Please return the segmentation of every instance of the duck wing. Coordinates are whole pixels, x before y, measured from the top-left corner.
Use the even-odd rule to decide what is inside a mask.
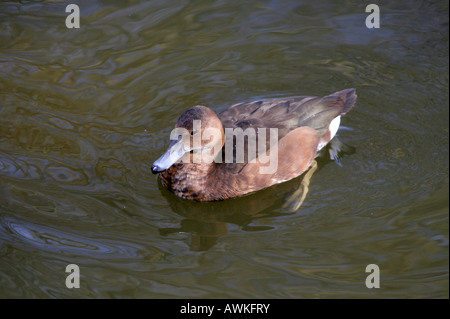
[[[282,98],[260,100],[235,104],[226,110],[218,114],[225,130],[232,129],[236,132],[239,128],[245,131],[250,128],[257,133],[259,129],[263,129],[278,128],[278,141],[285,137],[289,132],[299,127],[306,126],[318,131],[320,137],[327,132],[330,122],[339,115],[344,115],[353,107],[356,100],[355,89],[347,89],[324,97],[304,96],[297,96]],[[255,157],[248,158],[248,139],[244,139],[245,146],[244,150],[245,154],[243,163],[236,163],[236,139],[234,136],[233,143],[233,163],[225,163],[224,167],[229,171],[235,173],[239,173],[247,163]],[[266,150],[270,150],[270,137],[269,130],[266,130]],[[225,160],[225,154],[223,154],[223,160]]]

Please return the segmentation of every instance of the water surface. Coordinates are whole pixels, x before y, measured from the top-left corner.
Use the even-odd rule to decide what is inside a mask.
[[[448,298],[449,280],[449,134],[448,1],[401,1],[381,5],[381,29],[366,29],[365,3],[358,1],[267,1],[232,3],[228,1],[75,1],[81,8],[81,29],[66,29],[66,2],[44,1],[0,2],[0,296],[12,298],[351,298]],[[150,164],[162,154],[169,143],[169,133],[179,115],[190,106],[203,103],[218,112],[237,102],[296,95],[325,95],[350,87],[357,88],[357,105],[343,120],[339,138],[355,150],[341,158],[342,167],[331,161],[322,160],[310,183],[310,190],[302,207],[293,213],[282,208],[286,197],[299,186],[301,178],[245,197],[217,203],[198,203],[179,199],[160,186]],[[81,289],[65,288],[65,266],[74,263],[81,267]],[[381,272],[381,289],[368,289],[365,285],[367,264],[378,264]]]

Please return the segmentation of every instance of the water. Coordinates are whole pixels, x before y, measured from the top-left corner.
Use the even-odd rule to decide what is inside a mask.
[[[366,29],[365,4],[358,2],[267,1],[234,3],[222,1],[77,1],[81,10],[81,29],[66,29],[66,2],[0,2],[0,296],[14,298],[103,298],[354,298],[449,298],[449,134],[448,1],[403,1],[380,5],[381,29]],[[358,104],[341,122],[348,130],[340,130],[339,137],[355,151],[342,157],[342,168],[330,161],[322,161],[313,177],[304,205],[293,214],[281,208],[285,199],[299,185],[301,178],[251,195],[218,203],[197,203],[177,198],[160,186],[150,167],[168,145],[170,132],[178,116],[188,107],[203,103],[218,112],[237,102],[295,95],[324,95],[350,87],[357,88]],[[367,264],[378,264],[381,274],[379,290],[365,287]],[[80,266],[80,289],[68,289],[65,285],[67,264]]]

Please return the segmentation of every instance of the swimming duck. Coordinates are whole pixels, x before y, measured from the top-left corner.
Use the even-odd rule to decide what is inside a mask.
[[[323,97],[303,96],[260,100],[235,104],[219,114],[208,108],[200,105],[189,108],[179,117],[174,129],[183,130],[187,133],[173,137],[168,149],[151,167],[154,174],[160,173],[161,184],[179,197],[200,201],[214,201],[223,200],[251,193],[294,178],[304,173],[312,165],[320,150],[332,140],[339,128],[341,117],[351,110],[355,103],[357,97],[354,89],[347,89]],[[256,141],[251,142],[249,133],[244,140],[244,159],[239,158],[238,141],[237,136],[227,135],[230,131],[236,133],[240,128],[244,132],[259,132],[265,129],[277,129],[262,136],[256,135]],[[267,167],[267,158],[269,154],[275,154],[277,163],[276,170],[262,173],[262,168]],[[256,154],[249,151],[249,145],[265,146],[265,152]],[[219,133],[207,134],[207,139],[202,134],[212,129]],[[207,152],[214,160],[207,160],[201,155]],[[275,145],[269,136],[276,136]],[[265,161],[261,160],[265,154]],[[232,158],[232,162],[225,160]]]

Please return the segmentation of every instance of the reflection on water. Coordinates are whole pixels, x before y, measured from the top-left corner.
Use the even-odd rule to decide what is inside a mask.
[[[244,298],[385,297],[448,297],[448,147],[449,143],[448,78],[448,1],[411,1],[380,4],[381,29],[370,30],[365,27],[365,5],[357,1],[345,2],[269,1],[232,3],[227,2],[137,1],[75,1],[81,8],[81,29],[66,29],[64,1],[0,2],[0,297],[139,297],[150,298],[221,297]],[[351,129],[339,131],[340,139],[354,148],[354,153],[342,156],[342,167],[324,160],[312,178],[308,195],[300,210],[291,213],[281,208],[285,199],[301,183],[301,177],[251,195],[217,203],[197,203],[180,199],[161,187],[151,171],[151,163],[166,149],[169,133],[180,114],[189,107],[200,103],[220,112],[234,103],[256,99],[297,95],[322,95],[352,86],[358,91],[357,105],[341,124]],[[65,267],[73,262],[81,266],[81,289],[70,290],[65,287]],[[382,274],[380,290],[364,287],[366,264],[378,263]]]
[[[166,198],[172,210],[183,217],[180,223],[180,227],[164,228],[159,229],[162,235],[167,235],[176,232],[186,232],[191,233],[191,241],[190,246],[192,250],[197,251],[207,250],[216,244],[218,239],[228,233],[228,228],[227,224],[233,224],[238,226],[244,231],[272,230],[274,226],[251,226],[253,220],[264,217],[280,215],[282,213],[276,213],[283,201],[282,196],[278,197],[267,197],[267,190],[246,196],[227,201],[214,203],[189,201],[184,200],[175,196],[161,186],[161,192]],[[270,192],[275,191],[271,188]],[[279,190],[277,193],[282,194]]]
[[[160,232],[163,236],[178,232],[185,232],[190,234],[190,248],[194,251],[204,251],[209,249],[217,243],[218,239],[228,233],[228,224],[236,225],[243,231],[265,231],[272,230],[276,227],[269,225],[252,225],[257,219],[281,216],[288,216],[295,213],[287,203],[287,199],[299,189],[304,191],[295,196],[300,198],[305,190],[300,187],[307,173],[291,181],[274,186],[248,195],[219,202],[204,202],[188,201],[178,197],[159,184],[161,192],[169,204],[172,211],[182,216],[180,227],[174,227],[160,228]],[[324,148],[317,159],[319,172],[323,165],[331,163],[329,148],[339,141],[335,139]],[[354,149],[350,145],[341,144],[340,157],[354,153]],[[338,165],[336,162],[330,165]]]

